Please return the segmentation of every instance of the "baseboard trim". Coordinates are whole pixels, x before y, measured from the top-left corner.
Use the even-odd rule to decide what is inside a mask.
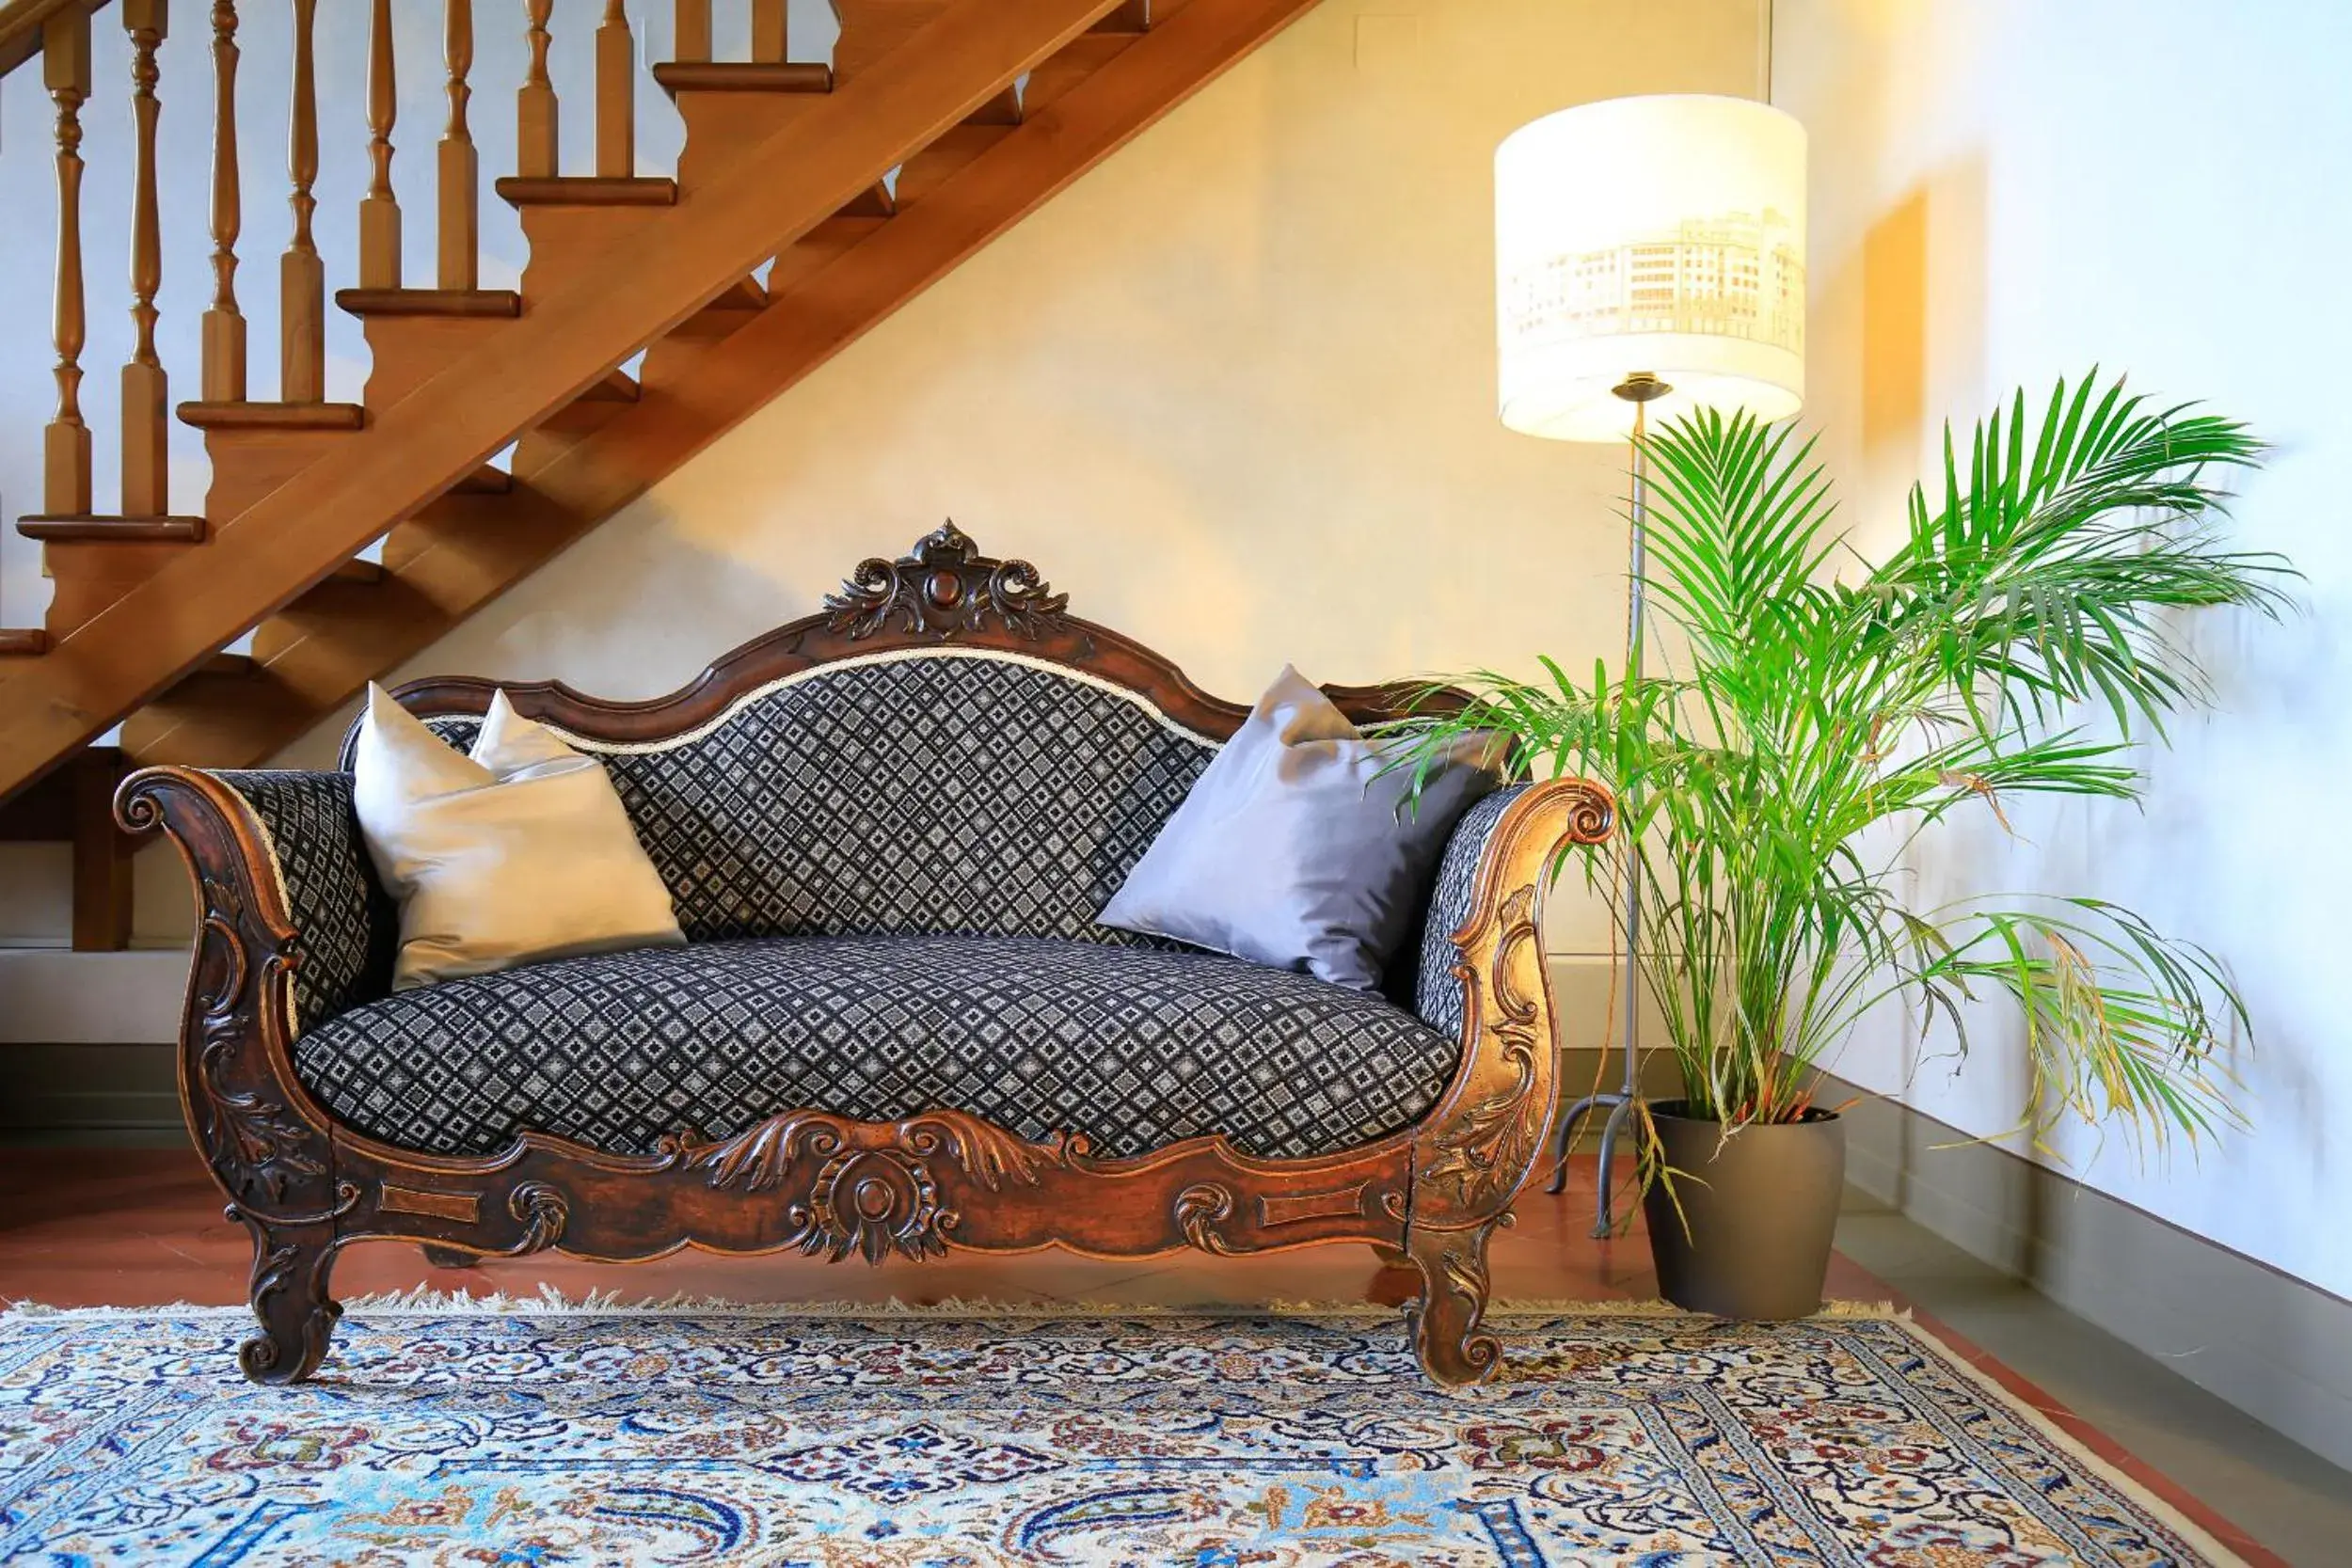
[[[177,1046],[141,1040],[0,1043],[0,1147],[58,1147],[78,1144],[126,1147],[183,1146],[188,1143],[177,1085]]]
[[[2352,1470],[2352,1303],[1995,1145],[1988,1144],[1891,1099],[1835,1080],[1855,1101],[1847,1111],[1849,1183],[1979,1259],[2024,1280],[2064,1307],[2338,1465]]]

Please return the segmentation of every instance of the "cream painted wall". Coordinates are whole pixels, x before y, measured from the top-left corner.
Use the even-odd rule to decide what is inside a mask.
[[[2270,468],[2243,484],[2242,536],[2248,546],[2287,552],[2307,575],[2304,614],[2286,625],[2208,616],[2193,631],[2217,679],[2217,709],[2180,724],[2174,749],[2145,755],[2153,788],[2145,810],[2012,805],[2015,837],[1984,819],[1936,839],[1916,863],[1924,899],[1985,889],[2092,893],[2119,899],[2226,958],[2251,1005],[2260,1049],[2236,1057],[2252,1130],[2163,1162],[2117,1137],[2068,1132],[2049,1157],[2099,1188],[2339,1294],[2352,1294],[2352,1154],[2335,1132],[2352,1111],[2352,1052],[2345,1043],[2341,898],[2352,868],[2340,806],[2352,752],[2342,694],[2352,682],[2352,539],[2342,477],[2352,468],[2352,431],[2340,370],[2352,360],[2352,319],[2340,305],[2352,227],[2342,195],[2352,109],[2336,78],[2352,51],[2352,9],[2308,3],[2217,8],[2192,0],[1779,0],[1774,99],[1807,123],[1812,146],[1810,406],[1866,550],[1897,525],[1901,488],[1933,458],[1940,420],[1970,420],[2008,389],[2103,363],[2168,398],[2204,399],[2278,444]],[[1997,1135],[2017,1123],[2025,1091],[2015,1028],[1988,1007],[1972,1023],[1976,1051],[1957,1071],[1945,1035],[1927,1044],[1891,1018],[1859,1040],[1840,1070],[1976,1134]]]

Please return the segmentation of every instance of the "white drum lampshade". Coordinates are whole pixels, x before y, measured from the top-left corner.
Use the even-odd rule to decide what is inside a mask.
[[[1612,391],[1632,375],[1650,374],[1672,389],[1649,404],[1652,420],[1705,405],[1774,420],[1796,413],[1804,398],[1805,132],[1794,118],[1761,102],[1707,95],[1659,95],[1605,101],[1557,112],[1520,128],[1499,146],[1496,161],[1500,414],[1510,429],[1561,440],[1619,440],[1631,430],[1634,404]]]

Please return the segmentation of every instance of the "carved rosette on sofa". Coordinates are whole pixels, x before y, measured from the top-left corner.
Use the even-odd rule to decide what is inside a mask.
[[[562,1251],[606,1261],[655,1259],[683,1245],[879,1259],[1060,1244],[1099,1256],[1253,1252],[1337,1240],[1367,1243],[1421,1271],[1412,1340],[1430,1376],[1455,1385],[1491,1374],[1501,1349],[1479,1325],[1488,1292],[1486,1245],[1536,1162],[1556,1101],[1551,999],[1535,933],[1556,854],[1612,831],[1606,793],[1581,780],[1510,785],[1471,808],[1446,847],[1425,927],[1390,1001],[1095,927],[1091,918],[1247,708],[1204,695],[1167,660],[1068,611],[1029,564],[985,558],[950,524],[899,560],[865,562],[821,612],[743,646],[670,699],[607,704],[550,684],[506,688],[518,709],[603,757],[675,897],[689,947],[560,961],[388,996],[395,911],[375,883],[353,816],[349,773],[144,771],[124,783],[117,810],[126,829],[167,831],[192,869],[202,912],[180,1056],[183,1101],[195,1139],[255,1244],[248,1376],[292,1383],[320,1365],[339,1309],[327,1291],[334,1253],[357,1240],[409,1240],[437,1259]],[[462,743],[493,687],[447,679],[405,687],[402,701]],[[1359,721],[1397,712],[1403,688],[1332,689]]]

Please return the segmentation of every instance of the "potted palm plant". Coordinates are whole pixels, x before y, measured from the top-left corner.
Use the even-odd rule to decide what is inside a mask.
[[[1832,492],[1808,439],[1748,418],[1692,413],[1646,437],[1652,478],[1646,587],[1669,668],[1658,677],[1584,679],[1548,660],[1540,682],[1486,673],[1462,680],[1469,705],[1407,721],[1414,756],[1437,756],[1465,730],[1506,732],[1537,770],[1592,775],[1616,787],[1629,819],[1616,845],[1578,851],[1588,885],[1616,904],[1632,872],[1653,937],[1636,958],[1683,1086],[1679,1101],[1646,1106],[1637,1122],[1647,1223],[1664,1294],[1682,1306],[1748,1318],[1797,1316],[1819,1307],[1842,1179],[1843,1132],[1836,1108],[1819,1104],[1820,1073],[1867,1011],[1902,994],[1966,1048],[1964,1002],[2003,997],[2018,1010],[2032,1086],[2023,1122],[2038,1138],[2063,1117],[2117,1120],[2156,1142],[2204,1137],[2237,1118],[2217,1045],[2247,1018],[2217,958],[2096,896],[1987,898],[1915,908],[1901,873],[1913,846],[1960,811],[2002,815],[2005,800],[2051,793],[2133,802],[2144,787],[2130,749],[2207,689],[2177,623],[2181,612],[2228,605],[2276,614],[2284,601],[2285,562],[2225,546],[2226,479],[2263,451],[2240,424],[2189,408],[2158,408],[2094,373],[2030,417],[2023,393],[1957,447],[1947,428],[1940,483],[1913,489],[1904,536],[1883,559],[1863,560],[1831,524]]]

